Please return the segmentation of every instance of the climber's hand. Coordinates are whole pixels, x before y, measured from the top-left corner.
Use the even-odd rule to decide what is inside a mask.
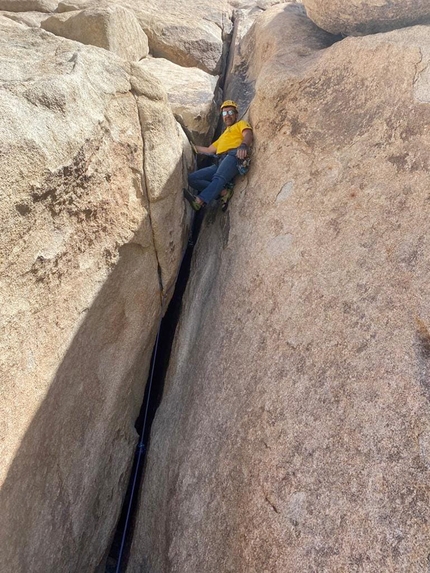
[[[242,143],[237,150],[236,155],[238,158],[238,159],[242,160],[246,158],[248,153],[248,146],[244,143]]]

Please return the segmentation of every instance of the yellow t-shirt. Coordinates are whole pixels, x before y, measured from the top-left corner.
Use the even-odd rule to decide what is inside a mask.
[[[216,154],[221,154],[231,149],[239,147],[243,140],[242,132],[246,129],[252,129],[249,123],[243,120],[240,120],[231,126],[227,127],[220,137],[214,142],[212,144],[216,149]]]

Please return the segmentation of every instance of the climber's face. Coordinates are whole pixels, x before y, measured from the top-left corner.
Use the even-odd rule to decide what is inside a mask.
[[[237,110],[233,107],[226,107],[221,111],[222,115],[223,121],[226,126],[230,126],[234,124],[236,122],[237,118]]]

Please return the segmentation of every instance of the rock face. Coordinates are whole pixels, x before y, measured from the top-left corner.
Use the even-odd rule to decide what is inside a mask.
[[[0,16],[6,17],[14,21],[29,27],[40,27],[42,21],[50,17],[49,13],[39,12],[12,12],[4,11],[0,12]]]
[[[221,30],[215,23],[202,19],[191,21],[186,16],[182,19],[176,15],[162,14],[158,13],[155,15],[142,13],[137,14],[139,20],[149,39],[152,54],[157,57],[162,57],[186,67],[197,67],[208,73],[216,75],[220,74],[224,60],[224,44]]]
[[[148,44],[148,39],[139,24],[134,13],[122,7],[92,8],[76,12],[68,12],[50,17],[42,22],[41,27],[46,30],[60,36],[86,44],[97,46],[113,52],[125,59],[133,61],[146,57],[149,51]]]
[[[151,54],[157,57],[163,57],[179,65],[187,67],[196,67],[214,75],[219,75],[225,62],[229,35],[232,29],[232,7],[224,0],[220,0],[215,3],[208,0],[204,0],[196,4],[183,0],[157,0],[156,7],[153,0],[75,0],[63,0],[58,7],[58,11],[62,12],[84,8],[97,8],[109,5],[120,5],[134,12],[149,39],[149,45]]]
[[[182,189],[192,161],[192,154],[189,142],[170,110],[166,94],[162,86],[153,75],[138,64],[133,64],[132,69],[132,87],[137,96],[137,102],[143,140],[145,183],[151,207],[152,232],[157,253],[161,283],[163,288],[163,298],[170,294],[177,274],[178,264],[182,257],[183,246],[186,239],[186,215]]]
[[[255,93],[255,84],[262,68],[278,51],[279,55],[280,66],[284,66],[287,61],[289,66],[296,66],[298,61],[316,51],[329,46],[334,42],[336,38],[311,23],[302,5],[289,2],[288,13],[288,18],[280,18],[275,11],[261,12],[255,25],[244,35],[241,28],[249,29],[249,20],[255,20],[255,14],[251,13],[247,15],[243,9],[234,22],[238,29],[238,36],[240,40],[231,55],[230,66],[226,79],[225,93],[227,98],[231,98],[238,102],[241,112],[245,111],[249,106]],[[270,30],[271,38],[262,40],[262,34],[269,35],[265,30]],[[285,43],[285,37],[289,37],[289,42]],[[279,10],[283,10],[282,5]]]
[[[334,34],[354,35],[371,34],[395,29],[422,23],[430,23],[430,6],[428,0],[357,0],[352,2],[348,0],[302,0],[310,18],[320,27]]]
[[[215,127],[218,117],[221,98],[218,86],[219,78],[206,73],[197,68],[185,68],[162,58],[147,58],[139,64],[144,67],[157,77],[167,92],[170,105],[176,118],[186,131],[193,142],[198,145],[209,145],[213,138]]]
[[[3,570],[16,573],[69,571],[94,572],[108,546],[120,509],[136,441],[134,425],[142,399],[152,348],[162,309],[180,259],[186,220],[181,190],[187,170],[184,137],[171,112],[165,92],[150,73],[143,79],[132,65],[112,54],[0,18],[0,211],[2,220],[0,290],[0,377],[2,385],[1,418],[0,530]],[[143,111],[154,106],[170,128],[169,138],[159,131],[156,152],[170,160],[156,163],[151,158],[152,140]]]
[[[58,0],[0,0],[0,10],[20,12],[30,11],[45,12],[54,12],[59,4]]]
[[[141,506],[128,572],[201,572],[372,571],[427,571],[430,536],[430,396],[429,385],[430,295],[427,287],[430,251],[427,229],[430,212],[428,185],[430,101],[430,33],[426,26],[359,38],[348,38],[325,49],[310,22],[306,31],[289,5],[267,11],[256,36],[260,46],[250,67],[258,71],[256,97],[250,109],[256,140],[251,172],[238,186],[227,215],[211,212],[200,235],[163,399],[153,429]],[[301,48],[295,51],[296,38],[278,33],[302,25]]]
[[[225,78],[225,89],[224,91],[225,99],[231,99],[237,102],[241,113],[248,108],[254,95],[253,83],[249,81],[248,74],[248,61],[241,53],[241,41],[257,17],[264,11],[257,6],[250,8],[237,9],[235,12],[234,25],[227,66]]]
[[[233,8],[226,0],[218,0],[215,4],[209,0],[200,1],[197,5],[186,0],[158,0],[155,7],[153,0],[65,0],[61,1],[53,0],[53,4],[47,4],[43,11],[56,11],[60,13],[85,10],[104,10],[124,7],[135,14],[143,30],[149,38],[149,48],[152,55],[165,58],[179,65],[187,67],[196,67],[210,74],[219,75],[225,64],[232,26]],[[91,31],[83,16],[75,22],[71,32],[71,23],[66,25],[63,18],[57,16],[49,22],[53,32],[63,36],[66,29],[72,39],[81,40],[82,35],[85,39],[84,43],[93,43],[90,38],[103,36],[99,27],[100,19],[97,20],[95,29]],[[29,10],[39,10],[38,5],[51,0],[31,0],[0,0],[0,10],[24,11]],[[126,33],[122,38],[122,44],[128,39]],[[130,42],[129,50],[135,41]]]

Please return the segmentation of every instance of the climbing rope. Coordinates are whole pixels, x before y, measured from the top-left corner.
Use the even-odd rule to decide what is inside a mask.
[[[163,295],[161,313],[153,354],[152,359],[151,370],[148,384],[143,425],[137,449],[137,457],[133,476],[132,483],[125,521],[115,573],[121,573],[122,563],[129,529],[132,510],[138,484],[139,471],[145,456],[146,450],[146,446],[144,442],[148,423],[148,415],[156,362],[158,351],[160,338],[160,334],[163,317],[163,311],[164,303],[168,295],[168,291]],[[193,247],[193,227],[191,227],[186,247],[184,249],[181,260],[174,283],[176,285],[188,248]],[[195,168],[197,161],[197,151],[194,144],[190,141],[193,152],[193,162]],[[185,158],[183,158],[183,170],[186,172]],[[243,115],[248,111],[249,105]]]
[[[144,418],[139,442],[136,449],[137,453],[137,457],[133,476],[132,483],[124,527],[121,539],[120,549],[115,573],[121,573],[122,562],[129,528],[132,509],[136,493],[136,489],[138,482],[139,471],[145,456],[146,450],[146,446],[144,442],[148,423],[148,415],[156,362],[159,347],[160,335],[163,317],[163,311],[164,303],[167,297],[168,291],[162,297],[161,312],[154,349],[152,358],[151,369],[147,388]],[[176,284],[186,254],[188,249],[193,246],[192,233],[193,229],[191,227],[187,243],[182,254],[181,262],[180,262],[174,283]]]
[[[155,365],[159,342],[162,317],[161,316],[159,323],[157,335],[154,350],[151,371],[148,388],[144,419],[141,436],[137,448],[137,457],[136,464],[129,501],[124,528],[121,541],[120,550],[117,563],[116,573],[120,573],[121,569],[124,550],[127,537],[132,508],[134,499],[140,465],[144,457],[145,449],[144,438],[147,422],[148,412],[154,374]]]

